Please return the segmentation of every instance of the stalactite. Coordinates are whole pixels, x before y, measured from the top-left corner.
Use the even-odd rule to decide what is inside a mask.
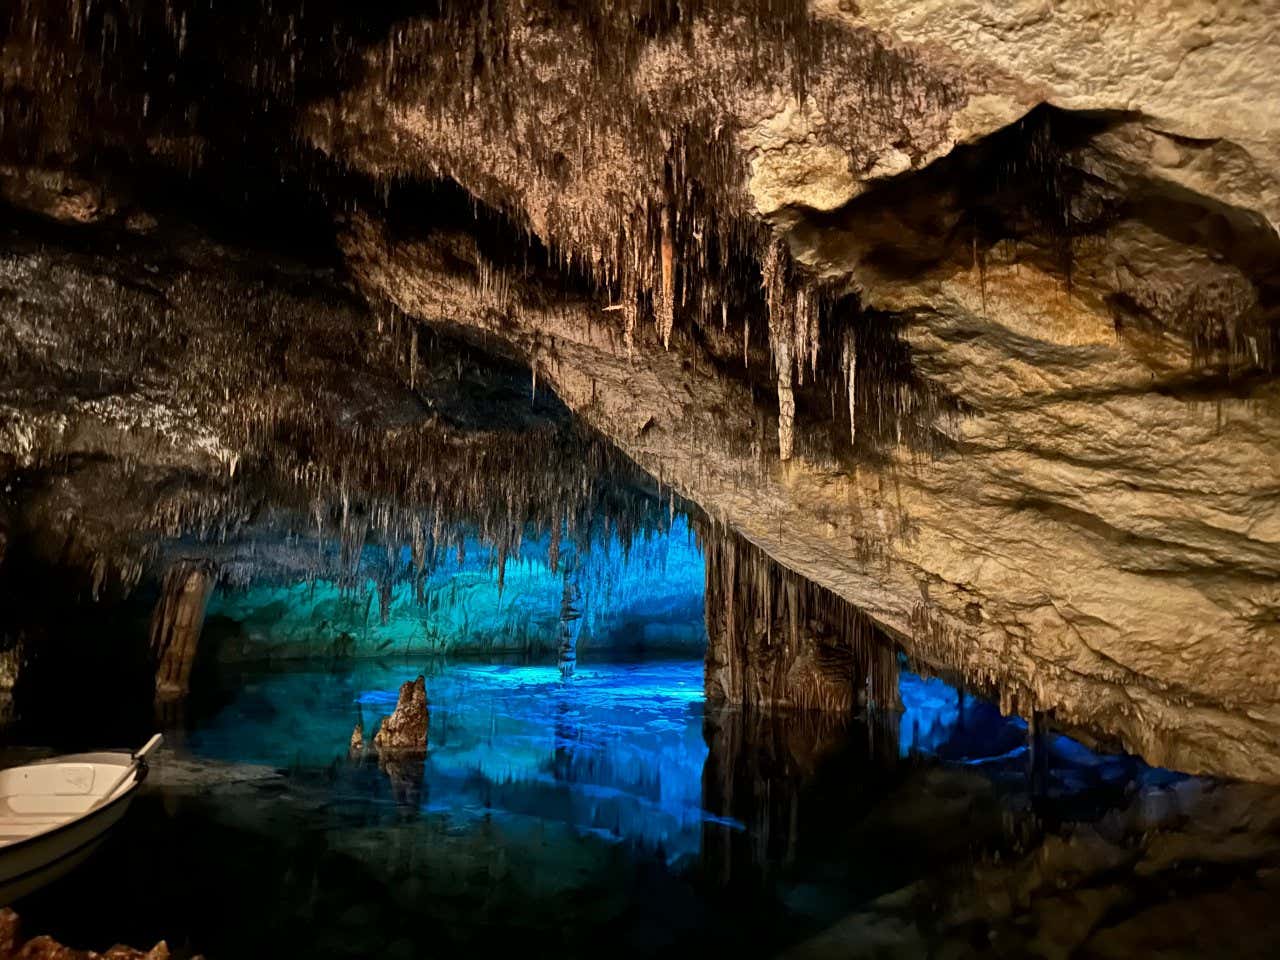
[[[624,337],[628,360],[633,356],[634,348],[634,332],[636,327],[637,313],[634,296],[624,302],[622,306],[624,321]]]
[[[418,359],[418,329],[416,323],[412,329],[411,333],[410,348],[410,389],[416,389],[416,383]]]
[[[794,441],[795,405],[794,391],[792,383],[792,370],[793,364],[790,341],[783,339],[774,344],[774,353],[776,368],[779,420],[778,431],[780,460],[787,461],[792,457]]]
[[[708,633],[707,698],[762,707],[792,707],[843,711],[867,703],[879,709],[894,709],[897,704],[897,647],[863,614],[842,598],[778,565],[768,555],[738,535],[714,525],[702,525],[698,532],[706,563],[706,616]]]
[[[762,280],[768,312],[768,330],[778,394],[779,422],[778,426],[780,459],[789,460],[793,452],[795,407],[793,385],[794,374],[795,312],[787,287],[785,252],[781,241],[775,238],[771,243],[762,268]]]
[[[673,229],[670,212],[669,208],[662,211],[661,244],[661,287],[657,300],[657,312],[659,332],[665,348],[669,349],[670,339],[674,324],[675,292],[675,263]]]
[[[847,329],[844,334],[842,345],[842,364],[846,386],[851,446],[856,447],[857,436],[856,371],[856,335],[853,329]]]
[[[562,528],[562,521],[556,520],[551,526],[549,539],[547,563],[550,569],[554,572],[558,571],[560,559],[561,536]]]

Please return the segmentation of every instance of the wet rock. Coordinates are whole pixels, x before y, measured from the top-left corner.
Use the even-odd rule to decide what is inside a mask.
[[[5,649],[0,649],[0,695],[11,694],[18,681],[23,661],[23,644],[20,638],[10,642]]]
[[[986,834],[980,845],[995,852],[959,855],[950,870],[891,897],[880,897],[800,946],[791,956],[914,956],[965,957],[989,955],[1051,957],[1091,956],[1270,956],[1278,932],[1272,871],[1280,853],[1274,828],[1277,803],[1273,789],[1255,785],[1206,783],[1190,817],[1150,830],[1141,821],[1140,810],[1147,801],[1137,794],[1114,812],[1121,834],[1105,840],[1088,822],[1047,825],[1017,837]],[[938,812],[922,802],[927,792],[913,785],[906,805],[893,807],[904,835],[920,828],[939,830]],[[906,945],[900,954],[881,946],[871,934],[898,923]]]
[[[64,946],[46,936],[39,936],[23,942],[21,938],[19,916],[11,909],[5,908],[0,911],[0,960],[170,960],[170,952],[166,944],[162,941],[146,952],[120,945],[114,946],[102,953],[90,950],[79,950]]]
[[[119,200],[106,193],[101,183],[79,177],[57,168],[31,168],[0,165],[0,201],[61,221],[76,223],[91,223],[118,213]]]
[[[1172,789],[1153,786],[1148,786],[1141,789],[1133,808],[1135,828],[1141,831],[1154,830],[1166,826],[1178,816],[1178,797]]]
[[[349,743],[349,748],[348,753],[351,758],[357,758],[362,755],[365,744],[363,726],[362,721],[357,721],[354,727]]]
[[[425,677],[420,674],[416,680],[403,683],[399,691],[398,701],[394,712],[383,720],[374,737],[374,743],[380,754],[389,753],[425,752],[427,748],[429,725],[429,710],[427,701]]]

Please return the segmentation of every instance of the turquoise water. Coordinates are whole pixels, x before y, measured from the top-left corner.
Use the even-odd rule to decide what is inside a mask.
[[[701,660],[600,661],[586,658],[573,678],[563,681],[555,665],[432,661],[293,663],[286,669],[225,667],[204,676],[125,824],[86,867],[19,905],[29,924],[82,947],[167,940],[178,956],[261,957],[594,956],[650,956],[732,951],[736,956],[771,956],[827,936],[851,915],[903,890],[962,889],[976,862],[1022,855],[1058,823],[1113,817],[1145,790],[1176,799],[1182,778],[1054,736],[1038,746],[1047,776],[1033,789],[1025,724],[941,682],[901,674],[902,713],[870,719],[716,711],[704,705]],[[424,759],[387,761],[347,755],[351,730],[359,719],[369,734],[394,704],[398,686],[421,671],[428,676],[429,748]],[[849,955],[847,942],[821,955]]]
[[[430,747],[425,762],[414,773],[418,813],[445,815],[458,824],[499,817],[534,818],[663,851],[670,857],[696,854],[705,815],[701,805],[701,775],[707,752],[702,732],[702,662],[672,661],[585,664],[570,681],[562,681],[556,665],[525,666],[463,663],[429,669]],[[402,802],[391,790],[372,789],[346,756],[353,727],[360,720],[371,737],[379,719],[393,711],[400,683],[414,675],[418,665],[365,662],[343,671],[300,668],[281,673],[241,674],[234,698],[185,737],[184,752],[203,759],[266,765],[300,772],[346,766],[347,781],[334,794],[347,797],[354,788],[370,806]]]

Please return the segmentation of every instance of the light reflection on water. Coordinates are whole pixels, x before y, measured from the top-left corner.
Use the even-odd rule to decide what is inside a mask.
[[[501,815],[542,817],[663,850],[672,858],[697,853],[703,819],[700,777],[707,752],[702,730],[702,662],[678,661],[584,665],[571,680],[562,681],[557,667],[454,663],[429,677],[430,747],[422,772],[421,809],[459,819]],[[321,768],[346,760],[348,741],[357,718],[362,718],[370,738],[379,718],[393,711],[399,685],[417,669],[403,664],[363,663],[343,672],[309,670],[262,675],[249,681],[220,712],[188,735],[184,749],[202,758],[296,768]],[[372,805],[396,802],[393,794],[374,790],[365,798]]]
[[[1048,782],[1040,799],[1028,791],[1025,724],[940,682],[901,673],[902,713],[866,721],[822,715],[763,715],[710,709],[704,704],[701,660],[581,663],[576,677],[563,682],[555,666],[453,662],[427,670],[431,744],[423,760],[349,759],[348,740],[359,717],[369,738],[379,717],[393,709],[399,685],[423,669],[422,662],[293,664],[284,669],[227,668],[193,699],[150,786],[110,845],[81,871],[22,905],[35,926],[84,945],[159,940],[217,957],[467,956],[516,951],[529,955],[598,956],[603,942],[619,956],[718,951],[741,957],[770,955],[808,939],[896,890],[947,897],[976,855],[1020,856],[1046,816],[1099,818],[1136,789],[1157,789],[1170,776],[1127,757],[1097,755],[1062,737],[1049,740]],[[1165,790],[1160,803],[1195,799]]]
[[[427,668],[430,715],[429,749],[406,794],[404,779],[360,775],[347,756],[348,740],[358,719],[370,740],[379,720],[394,709],[399,685],[421,669],[414,663],[358,662],[348,667],[306,666],[281,672],[236,671],[225,679],[230,699],[185,735],[183,753],[208,760],[269,765],[294,771],[338,770],[331,789],[335,796],[376,809],[412,801],[422,812],[446,815],[456,821],[501,816],[543,819],[662,852],[672,861],[700,853],[704,823],[743,831],[741,819],[722,809],[709,809],[703,778],[708,753],[701,660],[584,663],[573,678],[563,681],[554,664],[520,665],[456,662]],[[934,757],[956,764],[1001,766],[1020,776],[1026,741],[1026,723],[937,679],[925,679],[904,671],[900,680],[902,708],[896,722],[898,757]],[[1053,737],[1048,746],[1057,759],[1055,783],[1060,791],[1089,788],[1100,769],[1113,781],[1146,769],[1130,757],[1098,755],[1065,737]],[[829,748],[847,734],[842,726],[813,734]]]

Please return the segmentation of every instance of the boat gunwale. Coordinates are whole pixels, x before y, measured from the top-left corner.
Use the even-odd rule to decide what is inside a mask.
[[[82,824],[94,822],[102,814],[113,809],[122,802],[130,799],[145,777],[147,769],[146,761],[136,761],[131,753],[104,751],[102,752],[74,754],[55,757],[9,768],[5,771],[22,769],[26,767],[59,763],[90,762],[108,763],[108,761],[89,761],[82,758],[107,756],[124,758],[126,762],[115,764],[119,766],[136,766],[134,778],[117,797],[57,825],[22,839],[0,847],[0,859],[4,859],[9,853],[18,851],[31,844],[57,836],[61,832]],[[64,858],[60,856],[48,862],[53,863]],[[0,880],[0,884],[6,884],[16,877],[9,880]]]

